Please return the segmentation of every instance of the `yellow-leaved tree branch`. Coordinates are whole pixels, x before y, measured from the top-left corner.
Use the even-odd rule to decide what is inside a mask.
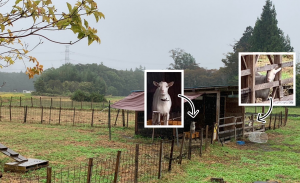
[[[32,50],[42,43],[42,38],[57,44],[65,44],[72,45],[85,38],[88,38],[88,46],[94,41],[100,43],[100,38],[96,35],[98,31],[94,28],[91,28],[87,20],[82,18],[93,14],[97,22],[102,18],[105,18],[103,14],[97,10],[97,3],[92,0],[86,0],[78,1],[73,7],[70,3],[66,3],[68,8],[68,13],[58,11],[52,3],[51,0],[16,0],[14,5],[11,7],[11,11],[6,13],[0,12],[0,64],[0,68],[7,67],[15,63],[16,60],[23,60],[23,62],[27,61],[35,63],[35,67],[27,67],[26,74],[32,79],[34,75],[43,73],[43,65],[41,65],[35,57],[28,55]],[[68,30],[77,35],[77,40],[66,42],[59,41],[45,35],[45,31],[68,31]],[[30,36],[36,36],[40,37],[40,41],[36,45],[29,49],[29,45],[22,42],[22,39]],[[25,28],[14,30],[14,25],[17,25],[25,19],[29,19],[32,23]],[[0,0],[0,8],[8,5],[8,0],[3,2]]]

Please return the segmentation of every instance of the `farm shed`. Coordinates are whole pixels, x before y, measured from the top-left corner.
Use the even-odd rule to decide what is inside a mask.
[[[195,110],[199,109],[199,113],[194,119],[185,114],[184,125],[184,131],[187,132],[189,131],[189,127],[192,121],[196,121],[196,131],[200,131],[202,127],[204,130],[207,124],[209,128],[209,136],[214,138],[213,139],[217,139],[217,134],[219,134],[219,137],[222,138],[233,136],[235,126],[237,130],[237,135],[242,135],[243,131],[244,121],[244,106],[238,106],[238,86],[212,86],[210,87],[206,87],[186,88],[184,93],[188,96],[192,96],[200,93],[199,97],[192,100],[195,106]],[[184,104],[185,111],[190,111],[191,109],[190,104]]]
[[[194,119],[185,113],[192,110],[189,103],[185,101],[184,108],[184,128],[178,128],[178,133],[181,134],[190,130],[190,123],[195,120],[196,123],[196,132],[207,126],[209,126],[210,137],[214,132],[214,139],[216,139],[217,130],[219,131],[220,137],[231,136],[233,132],[225,132],[229,129],[237,128],[238,135],[242,135],[242,130],[244,118],[244,107],[238,105],[238,86],[214,86],[210,87],[205,87],[185,88],[184,95],[191,99],[195,105],[195,109],[200,111],[199,113]],[[152,128],[144,128],[144,92],[139,91],[137,92],[133,92],[127,97],[112,105],[113,108],[131,110],[135,110],[135,134],[151,137],[153,130]],[[167,128],[169,129],[159,128],[155,128],[155,136],[172,138],[175,133],[175,129]],[[221,126],[228,123],[229,125]],[[220,128],[217,127],[219,123]],[[134,109],[133,106],[137,106]]]

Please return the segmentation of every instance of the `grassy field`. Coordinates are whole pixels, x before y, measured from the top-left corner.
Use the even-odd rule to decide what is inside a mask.
[[[191,161],[186,161],[182,166],[176,166],[168,176],[163,178],[160,182],[180,183],[183,182],[189,183],[200,182],[210,182],[210,177],[221,178],[228,182],[248,182],[272,180],[284,183],[295,182],[300,182],[300,130],[300,117],[289,117],[287,126],[274,130],[267,131],[269,141],[264,144],[258,144],[250,142],[246,140],[246,145],[242,146],[238,145],[233,141],[227,144],[222,147],[220,143],[215,143],[207,150],[210,152],[204,154],[202,158],[194,155]]]

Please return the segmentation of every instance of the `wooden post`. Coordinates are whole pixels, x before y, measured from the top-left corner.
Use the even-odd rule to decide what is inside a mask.
[[[73,127],[75,124],[75,107],[74,107],[73,120]]]
[[[114,181],[112,182],[117,183],[119,169],[121,156],[121,151],[118,151],[117,153],[117,157],[115,169],[114,180]]]
[[[181,164],[182,160],[182,153],[185,139],[185,133],[183,133],[182,141],[180,149],[180,153],[179,158],[180,158],[178,164]]]
[[[272,112],[270,115],[269,128],[269,130],[271,130],[271,126],[272,116]]]
[[[286,125],[288,117],[288,108],[286,106],[285,111],[285,125]]]
[[[71,106],[73,109],[73,99],[71,102]]]
[[[92,109],[92,118],[91,125],[93,128],[93,123],[94,113],[94,109]]]
[[[173,156],[174,144],[174,138],[173,138],[171,146],[170,156],[169,163],[169,167],[168,171],[171,171],[172,167],[172,160]]]
[[[33,108],[33,103],[32,98],[31,96],[31,105]]]
[[[11,117],[11,102],[9,106],[10,116],[10,122],[12,118]]]
[[[119,108],[118,111],[118,112],[116,117],[114,126],[116,126],[117,121],[120,110]]]
[[[205,152],[207,150],[208,146],[208,127],[210,126],[206,125],[206,133],[205,146]]]
[[[159,162],[158,175],[158,179],[161,179],[161,173],[162,167],[162,163],[163,149],[163,142],[161,139],[160,143],[160,147],[159,158]]]
[[[21,106],[21,96],[20,98],[20,108]]]
[[[109,100],[109,104],[108,117],[108,121],[109,135],[109,140],[111,140],[111,122],[110,109],[110,102]]]
[[[51,167],[47,167],[47,181],[45,182],[50,183],[51,183],[51,179],[53,177],[51,176],[52,172],[52,168]]]
[[[11,106],[12,101],[12,97],[11,95],[10,106]]]
[[[264,115],[265,111],[265,106],[262,106],[262,115]]]
[[[128,109],[127,111],[127,128],[128,126]]]
[[[236,131],[236,125],[234,128],[234,136],[235,142],[237,140]]]
[[[91,101],[91,110],[93,107],[93,98]]]
[[[275,117],[273,130],[277,129],[276,128],[276,124],[277,114],[275,114]]]
[[[243,121],[242,126],[242,137],[244,137],[245,131],[245,106],[242,106],[242,123]]]
[[[154,141],[154,134],[155,132],[153,127],[152,138],[152,144]]]
[[[277,98],[284,97],[280,95],[280,88],[282,88],[282,85],[281,85],[277,87],[273,87],[273,90],[272,95],[273,97],[274,95],[273,100]],[[282,59],[282,55],[274,55],[274,64],[278,64],[279,67],[281,67]],[[279,81],[281,79],[281,75],[282,71],[281,69],[275,76],[274,81]]]
[[[24,123],[26,123],[27,117],[27,105],[25,108],[25,112]]]
[[[203,133],[204,129],[202,128],[201,127],[200,138],[200,157],[202,157],[202,153],[203,139]],[[219,137],[218,138],[219,140]]]
[[[192,136],[193,135],[190,130],[189,139],[188,152],[188,159],[191,160],[191,150],[192,146],[191,148]]]
[[[42,125],[43,117],[43,105],[42,107],[41,110],[42,108],[41,117],[41,123]]]
[[[61,112],[61,108],[60,106],[59,115],[59,124],[60,124]]]
[[[123,127],[125,127],[125,116],[124,109],[122,109],[122,115]]]
[[[248,87],[249,87],[251,91],[250,94],[250,99],[251,103],[255,103],[255,56],[253,55],[247,55],[246,57],[246,61],[248,68],[249,66],[250,71],[250,75],[247,76],[248,80]]]
[[[134,179],[134,183],[137,183],[138,181],[138,165],[139,151],[139,144],[136,144],[135,159],[135,166]]]
[[[42,105],[41,96],[40,99],[40,108]]]
[[[89,158],[88,168],[87,175],[87,183],[91,183],[92,172],[93,164],[93,158]]]
[[[52,97],[51,99],[51,103],[50,110],[49,119],[49,123],[50,125],[51,118],[51,114],[52,102]]]
[[[60,109],[61,107],[61,97],[60,99]]]
[[[217,129],[215,134],[215,127],[216,123],[219,125],[219,121],[220,107],[220,91],[217,91],[216,98],[216,121],[213,126],[212,134],[211,143],[212,145],[213,141],[214,140],[218,138],[217,135]]]
[[[281,123],[280,125],[282,126],[282,110],[280,115]]]

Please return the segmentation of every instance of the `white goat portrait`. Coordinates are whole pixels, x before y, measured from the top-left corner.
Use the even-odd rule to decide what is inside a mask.
[[[167,83],[162,81],[158,83],[154,81],[153,82],[153,83],[157,88],[155,92],[153,97],[152,110],[158,112],[158,115],[153,115],[152,118],[152,125],[161,125],[160,118],[161,115],[163,117],[164,125],[168,125],[170,113],[170,111],[172,104],[171,98],[168,92],[169,87],[173,86],[174,82]]]
[[[256,73],[255,80],[255,85],[260,84],[272,82],[274,80],[275,76],[281,69],[282,68],[277,68],[279,69],[273,69],[267,72],[267,75],[265,76],[258,73]],[[266,88],[268,89],[264,89],[255,91],[255,98],[262,98],[262,101],[267,101],[269,96],[270,90],[270,88]]]

